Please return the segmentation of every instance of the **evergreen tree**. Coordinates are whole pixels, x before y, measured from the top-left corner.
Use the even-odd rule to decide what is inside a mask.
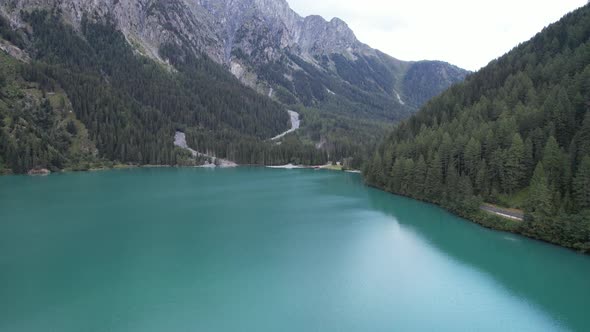
[[[559,146],[556,139],[552,136],[550,136],[546,143],[545,148],[543,154],[543,165],[547,174],[547,177],[551,186],[555,188],[559,187],[561,183],[561,170],[563,163],[563,155],[560,150]]]
[[[576,160],[581,161],[583,156],[590,155],[590,112],[586,112],[583,122],[582,126],[578,132],[576,138],[577,157]]]
[[[403,166],[403,172],[402,185],[401,192],[407,195],[411,196],[414,194],[415,186],[415,164],[413,159],[409,158],[404,161]]]
[[[425,194],[428,199],[436,202],[440,201],[443,190],[443,182],[442,165],[440,157],[438,153],[436,153],[433,159],[429,164],[426,178],[425,187]]]
[[[535,165],[534,152],[534,147],[532,141],[530,137],[525,140],[524,155],[523,163],[524,165],[524,178],[529,178],[531,177],[534,170]]]
[[[445,181],[445,199],[448,204],[453,207],[456,205],[461,198],[460,189],[459,191],[460,186],[459,181],[460,177],[456,169],[453,165],[450,165],[447,170]]]
[[[423,155],[420,155],[414,171],[414,195],[418,198],[423,198],[425,194],[427,174],[428,168]]]
[[[374,180],[374,183],[377,183],[382,185],[384,183],[383,164],[382,159],[380,154],[377,150],[373,157],[373,159],[371,165],[371,176]]]
[[[404,178],[404,166],[405,164],[403,159],[401,158],[397,158],[392,168],[390,182],[390,189],[394,192],[403,193],[402,190],[402,185]]]
[[[472,137],[469,141],[465,149],[464,156],[466,174],[470,176],[473,180],[476,177],[480,162],[481,158],[481,145],[476,139]]]
[[[573,186],[576,204],[581,209],[590,209],[590,156],[585,156],[582,160],[573,183]]]
[[[513,193],[518,188],[519,188],[525,174],[524,151],[524,144],[520,135],[517,133],[514,134],[511,146],[506,155],[503,176],[503,186],[506,192]]]
[[[484,196],[484,197],[488,195],[490,187],[489,189],[488,173],[485,160],[481,160],[476,177],[475,183],[475,187],[478,193],[479,194]]]
[[[547,177],[542,163],[539,163],[536,167],[532,178],[531,179],[529,194],[526,206],[526,212],[531,215],[544,217],[545,216],[551,215],[552,211],[551,198],[551,193],[548,184]]]

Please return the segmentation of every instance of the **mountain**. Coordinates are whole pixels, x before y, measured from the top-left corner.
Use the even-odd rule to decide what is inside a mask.
[[[256,0],[92,0],[5,0],[0,5],[2,32],[0,43],[7,71],[2,98],[5,118],[3,133],[8,138],[1,148],[5,168],[21,173],[32,167],[74,167],[107,161],[144,164],[173,164],[186,161],[168,140],[178,130],[185,131],[190,145],[210,154],[244,163],[277,163],[290,162],[313,163],[352,158],[357,168],[380,135],[394,123],[410,115],[424,101],[465,77],[466,71],[442,62],[406,62],[397,60],[359,42],[345,23],[337,18],[328,22],[318,16],[300,17],[284,1]],[[267,139],[288,129],[289,119],[286,108],[297,111],[303,117],[302,128],[275,145]],[[78,139],[74,134],[62,132],[65,125],[88,134],[88,140],[94,147],[82,156],[72,151]],[[38,123],[40,117],[29,117],[43,104],[54,117],[46,126]],[[25,135],[13,127],[18,121],[23,123]],[[47,135],[48,131],[59,133],[59,138]]]
[[[463,80],[468,72],[446,63],[425,61],[419,62],[403,62],[373,49],[358,41],[351,29],[342,20],[335,18],[328,22],[319,16],[301,17],[293,11],[285,0],[98,0],[92,1],[70,0],[6,0],[2,10],[18,25],[23,25],[19,12],[39,8],[58,8],[70,23],[79,27],[84,14],[94,18],[109,17],[130,43],[146,56],[165,61],[160,54],[161,46],[171,43],[188,49],[195,54],[204,53],[216,62],[225,66],[245,84],[286,104],[302,103],[307,106],[327,107],[336,105],[352,112],[363,111],[369,114],[365,117],[389,120],[398,120],[405,117],[419,106],[451,85]]]
[[[267,140],[288,129],[289,116],[281,105],[243,85],[221,66],[205,57],[197,58],[173,46],[163,46],[161,51],[173,64],[165,66],[137,54],[125,38],[111,23],[81,20],[80,33],[64,22],[58,12],[33,11],[22,14],[28,30],[13,31],[6,20],[0,19],[0,33],[4,43],[23,46],[31,58],[29,62],[21,62],[5,53],[0,53],[0,77],[0,170],[22,173],[35,168],[64,169],[87,169],[117,163],[169,165],[197,163],[188,152],[173,146],[176,131],[185,131],[191,147],[212,155],[228,157],[243,163],[286,163],[295,158],[309,164],[326,162],[325,152],[299,142],[276,146]]]
[[[363,97],[377,100],[368,109],[385,119],[399,119],[451,85],[464,79],[467,72],[454,66],[440,62],[403,62],[373,49],[359,41],[346,23],[337,18],[327,21],[319,16],[301,17],[291,10],[285,0],[202,0],[198,2],[213,18],[218,38],[223,43],[224,57],[221,61],[227,64],[235,75],[249,85],[268,92],[284,103],[300,102],[308,106],[336,103],[348,103],[353,110],[356,103],[363,103]],[[415,79],[416,74],[439,84],[431,84]]]
[[[511,231],[583,251],[590,252],[590,42],[590,4],[569,14],[521,45],[431,101],[416,114],[396,128],[380,146],[365,171],[367,183],[385,190],[438,204],[487,227]],[[524,222],[507,221],[482,211],[479,206],[484,202],[524,210]]]

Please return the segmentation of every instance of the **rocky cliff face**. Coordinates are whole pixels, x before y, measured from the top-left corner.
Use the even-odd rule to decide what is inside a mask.
[[[468,72],[444,63],[429,67],[422,63],[402,62],[360,43],[345,22],[337,18],[327,21],[319,16],[301,17],[291,9],[285,0],[4,0],[0,6],[1,13],[9,18],[15,26],[22,25],[19,12],[36,8],[59,9],[70,23],[79,27],[83,16],[99,20],[109,18],[123,32],[129,43],[144,55],[161,60],[159,49],[164,44],[173,43],[198,54],[204,53],[217,62],[224,65],[245,84],[286,104],[300,103],[321,108],[331,104],[346,104],[348,108],[376,108],[385,115],[388,108],[405,113],[413,111],[426,100],[439,93],[451,84],[462,80]],[[418,64],[420,79],[411,78],[411,92],[405,86],[407,74]],[[378,105],[367,105],[367,99],[379,99]],[[428,84],[434,80],[438,84]]]
[[[389,105],[380,105],[381,111],[390,106],[396,113],[414,110],[452,84],[463,80],[467,72],[457,67],[441,62],[403,62],[373,49],[359,41],[346,23],[337,18],[327,21],[319,16],[301,17],[290,8],[285,0],[198,0],[198,4],[211,16],[217,38],[223,45],[223,59],[218,59],[229,67],[233,74],[247,84],[269,94],[286,103],[300,102],[310,106],[324,106],[336,97],[354,109],[354,104],[363,103],[366,98],[378,99],[384,97]],[[412,83],[406,88],[406,82]]]
[[[279,49],[289,48],[297,51],[302,55],[318,55],[349,52],[365,45],[360,44],[354,34],[344,22],[336,18],[329,22],[318,16],[311,16],[304,18],[292,11],[285,0],[198,0],[198,4],[214,18],[218,35],[223,42],[226,50],[226,61],[231,60],[231,50],[237,47],[258,48],[259,45],[248,45],[248,39],[240,38],[249,33],[272,42],[273,47]]]
[[[5,0],[1,10],[16,25],[21,25],[20,12],[36,9],[53,9],[60,10],[63,15],[72,25],[79,27],[84,15],[92,19],[100,19],[107,18],[112,19],[117,26],[124,34],[130,43],[147,56],[154,58],[159,58],[159,48],[163,43],[172,42],[185,45],[197,51],[204,51],[214,59],[218,60],[222,58],[221,53],[218,49],[218,44],[210,17],[194,1],[184,0],[168,0],[164,1],[152,0]]]

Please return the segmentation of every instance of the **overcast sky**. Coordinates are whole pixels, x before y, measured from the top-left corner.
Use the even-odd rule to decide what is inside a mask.
[[[467,69],[476,70],[484,66],[492,60],[504,54],[518,44],[531,38],[544,27],[560,18],[567,13],[585,4],[587,0],[390,0],[287,0],[293,9],[303,16],[314,14],[320,15],[329,20],[334,17],[339,17],[348,23],[360,41],[402,60],[443,60]]]

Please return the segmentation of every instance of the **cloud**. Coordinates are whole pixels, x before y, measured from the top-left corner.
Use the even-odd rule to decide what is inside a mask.
[[[479,69],[490,61],[500,56],[521,42],[528,40],[544,27],[555,21],[568,12],[586,4],[586,0],[565,0],[555,1],[521,0],[470,1],[464,0],[388,0],[287,0],[295,11],[302,15],[318,14],[327,19],[338,17],[347,22],[360,40],[393,56],[405,60],[437,59],[449,62],[471,70]]]

